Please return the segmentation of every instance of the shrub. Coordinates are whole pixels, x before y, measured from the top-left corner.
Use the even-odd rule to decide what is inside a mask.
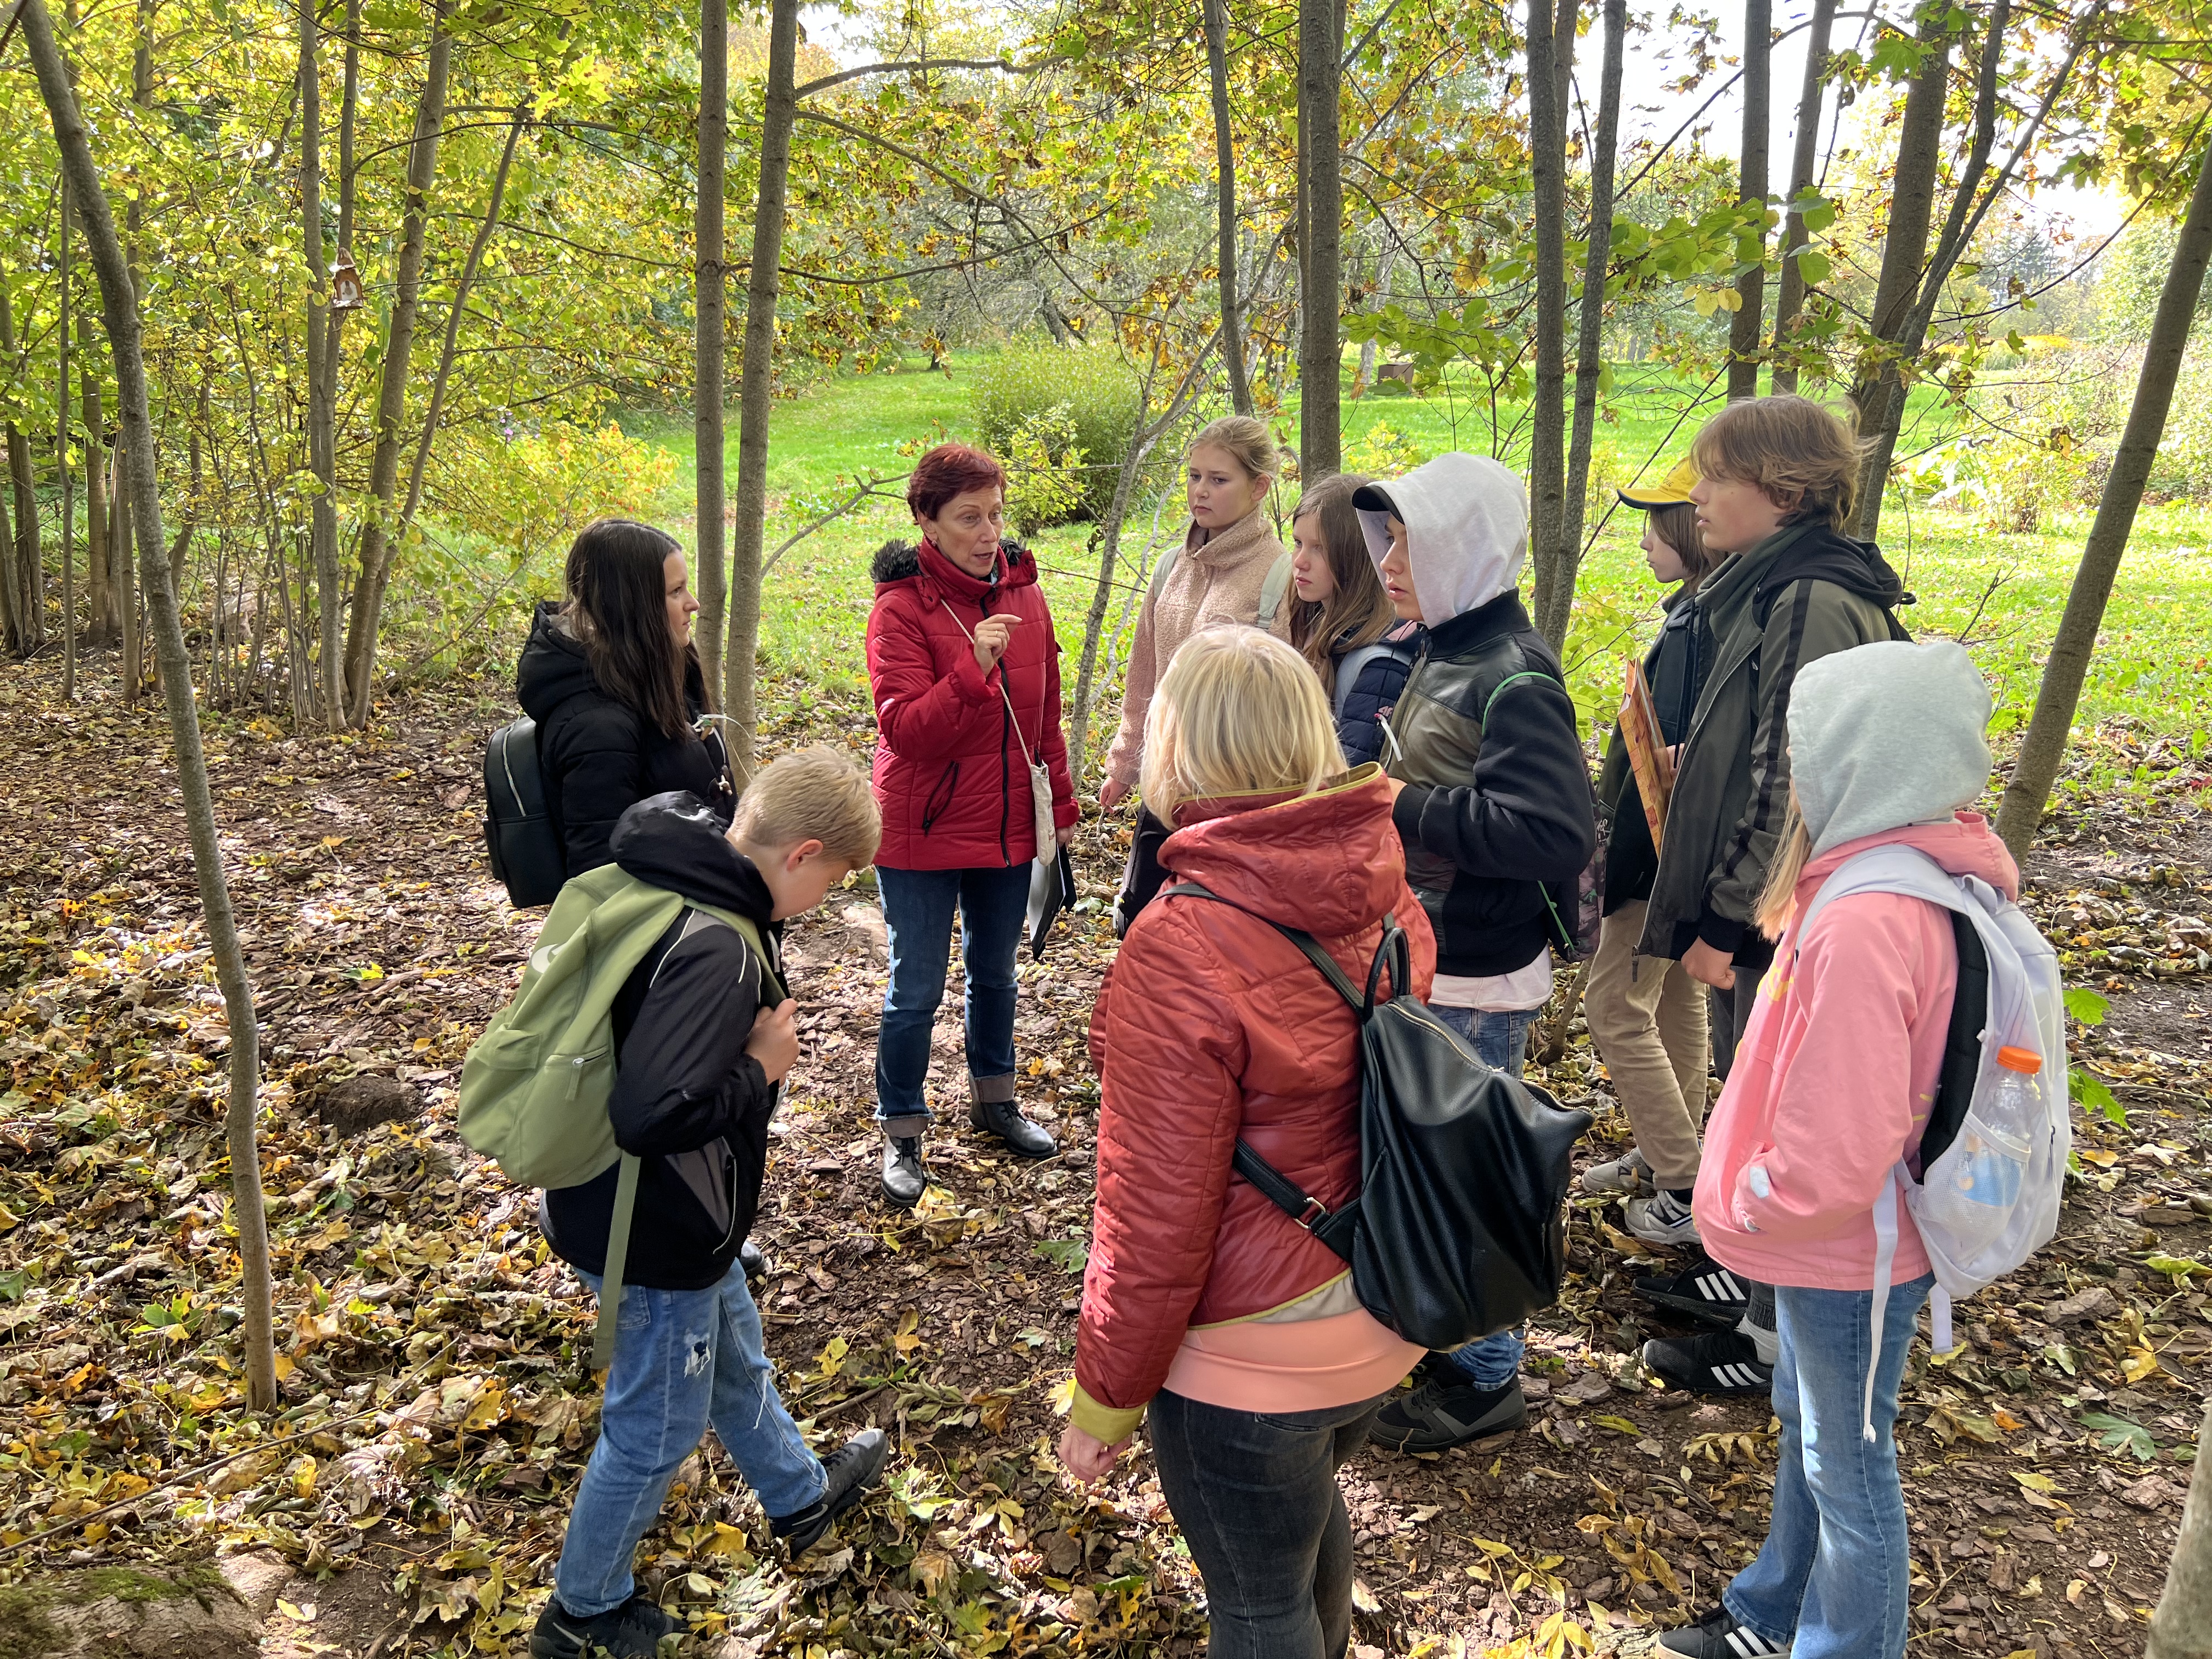
[[[1007,471],[1006,517],[1016,534],[1024,536],[1078,516],[1091,478],[1085,465],[1088,455],[1079,438],[1073,414],[1066,402],[1022,418],[1000,456]]]
[[[533,433],[516,428],[471,427],[445,434],[434,453],[429,498],[432,511],[443,527],[501,548],[517,562],[550,558],[557,568],[578,530],[603,515],[652,520],[677,467],[672,455],[623,433],[613,422],[596,430],[549,420]]]
[[[1056,471],[1081,469],[1084,488],[1066,516],[1097,516],[1112,497],[1117,473],[1127,454],[1144,414],[1142,389],[1134,373],[1108,347],[1017,344],[998,354],[975,375],[971,389],[972,405],[981,442],[1003,460],[1012,462],[1027,425],[1031,449],[1054,432],[1066,433],[1067,447],[1060,453]],[[1066,459],[1069,450],[1079,451],[1084,459],[1072,463]]]

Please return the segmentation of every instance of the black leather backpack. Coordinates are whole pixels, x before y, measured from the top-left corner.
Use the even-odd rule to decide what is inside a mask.
[[[1405,1340],[1440,1351],[1514,1326],[1558,1299],[1565,1268],[1564,1210],[1573,1145],[1594,1121],[1587,1110],[1564,1108],[1546,1091],[1484,1064],[1464,1041],[1413,994],[1407,936],[1389,920],[1363,994],[1310,934],[1268,922],[1306,954],[1360,1019],[1362,1182],[1359,1196],[1333,1212],[1238,1140],[1235,1170],[1352,1265],[1354,1289],[1368,1312]],[[1196,884],[1182,883],[1163,892],[1231,903]],[[1386,971],[1391,995],[1376,1000]]]

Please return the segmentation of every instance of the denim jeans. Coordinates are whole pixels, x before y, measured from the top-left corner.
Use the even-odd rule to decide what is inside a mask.
[[[1863,1392],[1871,1354],[1873,1294],[1779,1286],[1775,1291],[1781,1351],[1772,1382],[1772,1406],[1782,1426],[1770,1532],[1757,1558],[1726,1589],[1723,1602],[1738,1620],[1775,1644],[1790,1643],[1796,1659],[1900,1659],[1905,1650],[1910,1601],[1910,1543],[1893,1431],[1906,1354],[1934,1278],[1924,1275],[1889,1291],[1872,1409],[1875,1439],[1863,1437]]]
[[[743,1267],[735,1263],[720,1284],[698,1291],[669,1291],[625,1285],[596,1442],[577,1492],[556,1575],[556,1594],[569,1613],[586,1619],[624,1603],[634,1591],[631,1565],[635,1546],[658,1516],[672,1475],[699,1443],[709,1423],[769,1516],[778,1518],[803,1510],[825,1493],[828,1478],[820,1460],[808,1449],[775,1389],[772,1364],[764,1355],[761,1320],[747,1291]],[[601,1279],[580,1273],[596,1296]]]
[[[971,1078],[1007,1077],[1015,1070],[1016,956],[1025,921],[1031,865],[1027,862],[1007,868],[911,871],[878,866],[878,884],[888,933],[890,977],[879,1033],[876,1072],[877,1120],[929,1119],[924,1092],[936,1015],[943,997],[950,959],[950,935],[957,904],[962,925],[966,1057]]]
[[[1365,1441],[1380,1399],[1316,1411],[1263,1415],[1200,1402],[1163,1390],[1149,1404],[1148,1430],[1163,1492],[1205,1581],[1209,1607],[1211,1659],[1340,1659],[1348,1646],[1352,1608],[1353,1540],[1336,1471]]]
[[[1528,1010],[1498,1012],[1437,1005],[1431,1009],[1443,1023],[1468,1040],[1485,1064],[1519,1078],[1523,1069],[1528,1034],[1539,1011]],[[1519,1330],[1509,1330],[1476,1340],[1450,1352],[1449,1358],[1479,1388],[1487,1391],[1502,1388],[1517,1376],[1526,1347],[1523,1335]]]

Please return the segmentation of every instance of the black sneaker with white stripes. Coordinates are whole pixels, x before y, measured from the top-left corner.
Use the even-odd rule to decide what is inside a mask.
[[[1756,1347],[1750,1339],[1734,1331],[1705,1333],[1690,1338],[1647,1340],[1642,1351],[1645,1365],[1670,1386],[1698,1393],[1731,1395],[1765,1395],[1771,1392],[1773,1366],[1759,1362]]]
[[[1728,1269],[1701,1253],[1690,1266],[1678,1273],[1640,1277],[1634,1281],[1636,1294],[1670,1312],[1718,1329],[1732,1330],[1742,1319],[1748,1302],[1747,1285]]]
[[[1790,1644],[1776,1644],[1737,1621],[1724,1607],[1717,1606],[1705,1613],[1692,1626],[1663,1633],[1657,1641],[1656,1652],[1693,1659],[1773,1659],[1790,1653]]]

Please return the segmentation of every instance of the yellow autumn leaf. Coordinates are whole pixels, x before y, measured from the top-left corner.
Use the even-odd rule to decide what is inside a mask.
[[[1056,1415],[1066,1415],[1072,1408],[1076,1385],[1074,1377],[1071,1375],[1054,1386],[1048,1393],[1048,1401]]]
[[[2118,1154],[2108,1151],[2091,1149],[2080,1151],[2079,1155],[2083,1161],[2102,1168],[2110,1168],[2118,1162]]]
[[[469,1431],[483,1431],[495,1425],[507,1414],[507,1403],[502,1386],[495,1380],[488,1380],[462,1421],[462,1429]]]
[[[2045,1494],[2055,1493],[2060,1490],[2049,1477],[2033,1472],[2016,1470],[2011,1472],[2014,1480],[2023,1487]]]
[[[19,1224],[20,1218],[3,1203],[0,1203],[0,1233],[3,1233],[13,1229]]]
[[[1471,1538],[1472,1542],[1486,1555],[1495,1558],[1501,1557],[1512,1553],[1511,1547],[1504,1544],[1478,1536]]]
[[[2131,1384],[2139,1383],[2161,1369],[2156,1354],[2148,1348],[2138,1348],[2134,1350],[2121,1361],[2121,1367],[2127,1382]]]

